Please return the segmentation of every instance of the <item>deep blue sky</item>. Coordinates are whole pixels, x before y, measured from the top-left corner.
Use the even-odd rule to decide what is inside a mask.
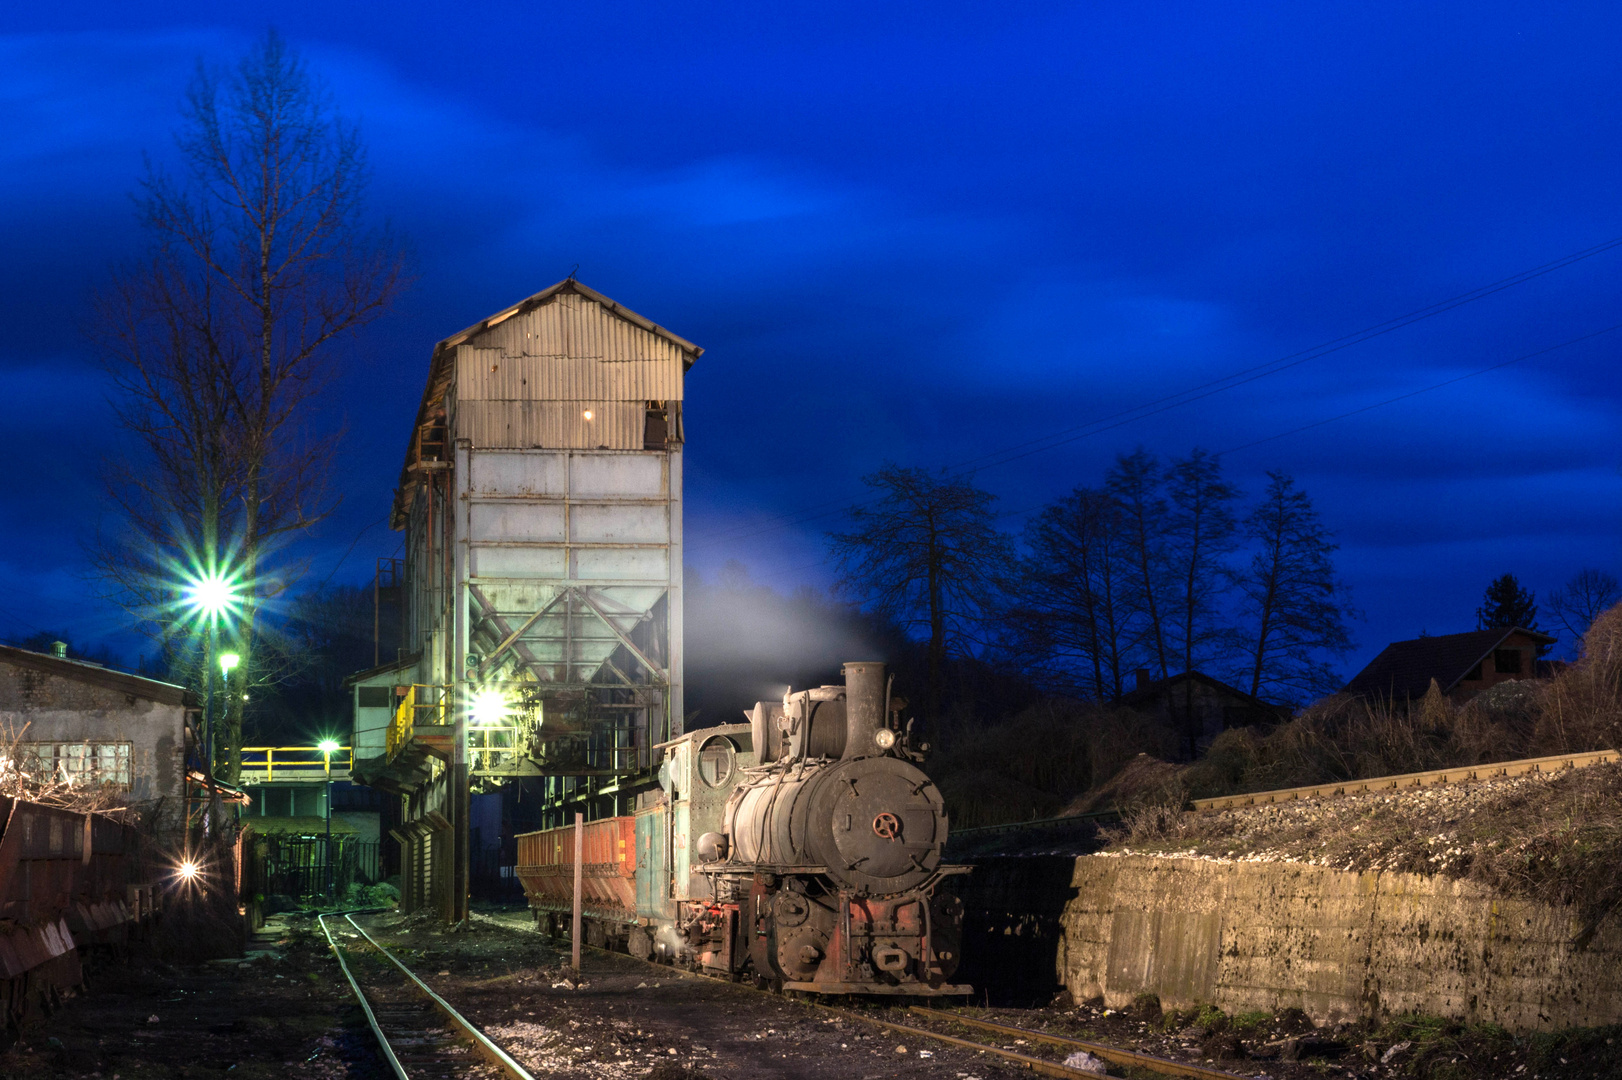
[[[0,491],[0,636],[49,626],[133,652],[120,613],[93,598],[78,545],[98,525],[97,459],[113,445],[101,381],[76,325],[86,294],[139,243],[128,198],[147,152],[162,160],[193,63],[232,61],[272,21],[306,56],[368,136],[376,175],[372,205],[415,241],[422,277],[403,305],[353,344],[331,406],[348,424],[339,479],[346,503],[319,539],[318,574],[360,581],[399,538],[375,524],[338,566],[358,532],[384,515],[432,342],[580,268],[579,278],[707,348],[688,384],[688,535],[701,568],[738,556],[769,583],[826,582],[820,536],[834,518],[770,529],[776,516],[861,494],[860,476],[884,462],[954,464],[1308,347],[1622,234],[1622,10],[1602,3],[1548,10],[1474,2],[1451,5],[806,5],[514,5],[58,3],[0,15],[0,378],[10,409],[10,478]],[[1469,629],[1486,580],[1508,569],[1542,594],[1585,565],[1619,570],[1619,332],[1430,393],[1229,454],[1230,475],[1251,493],[1273,467],[1293,471],[1341,538],[1341,568],[1365,613],[1350,671],[1393,638]],[[1270,378],[977,474],[1008,511],[1022,511],[1101,475],[1113,455],[1140,443],[1166,454],[1235,448],[1622,322],[1622,249]]]

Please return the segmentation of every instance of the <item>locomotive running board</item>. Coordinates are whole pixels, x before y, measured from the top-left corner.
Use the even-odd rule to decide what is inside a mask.
[[[907,984],[895,985],[854,982],[784,982],[780,987],[785,991],[800,991],[829,994],[900,995],[911,996],[936,996],[973,995],[974,989],[967,985],[945,984],[933,988],[927,984]]]

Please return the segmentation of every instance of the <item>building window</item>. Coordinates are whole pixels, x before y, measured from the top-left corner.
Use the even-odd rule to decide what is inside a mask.
[[[1521,651],[1517,649],[1496,649],[1494,653],[1494,663],[1496,674],[1519,675],[1522,669]]]
[[[110,784],[127,789],[131,784],[131,757],[133,744],[129,742],[63,743],[25,743],[21,744],[22,752],[33,757],[33,765],[41,779],[50,778],[71,783]]]
[[[645,412],[644,435],[644,450],[663,450],[668,447],[670,439],[669,415],[664,402],[649,401]]]
[[[361,708],[393,708],[394,702],[394,690],[392,686],[359,686],[357,690],[357,705]]]

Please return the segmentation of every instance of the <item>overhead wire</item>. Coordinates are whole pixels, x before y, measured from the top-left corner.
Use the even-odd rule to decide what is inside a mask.
[[[1291,369],[1496,294],[1622,246],[1622,237],[1616,237],[1308,348],[1275,359],[1236,370],[1229,374],[1114,412],[948,466],[949,477],[954,478],[1012,462],[1133,423]],[[767,525],[735,527],[688,544],[689,550],[742,539],[839,514],[867,504],[870,500],[836,499],[808,506]]]
[[[1214,452],[1219,457],[1234,453],[1345,419],[1438,390],[1622,330],[1622,323],[1616,323],[1565,341],[1526,353],[1375,402]],[[998,512],[997,517],[1014,517],[1034,512],[1052,504],[1050,500],[1039,504]],[[783,574],[792,574],[826,565],[825,557],[815,562],[778,571]]]

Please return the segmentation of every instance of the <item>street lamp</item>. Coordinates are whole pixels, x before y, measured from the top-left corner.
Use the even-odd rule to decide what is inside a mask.
[[[213,651],[219,621],[222,616],[235,613],[241,606],[239,583],[230,576],[215,570],[208,570],[191,579],[182,590],[183,601],[194,613],[206,618],[208,626],[208,651]],[[208,772],[211,776],[214,764],[213,684],[212,670],[205,670],[204,734],[204,755]],[[222,686],[230,671],[241,659],[236,653],[224,653],[218,659],[222,673]]]
[[[319,741],[318,748],[323,754],[325,766],[325,817],[326,837],[325,842],[326,884],[326,897],[331,903],[334,888],[331,846],[331,826],[332,814],[331,799],[332,789],[331,766],[331,755],[340,748],[336,741],[330,738]]]

